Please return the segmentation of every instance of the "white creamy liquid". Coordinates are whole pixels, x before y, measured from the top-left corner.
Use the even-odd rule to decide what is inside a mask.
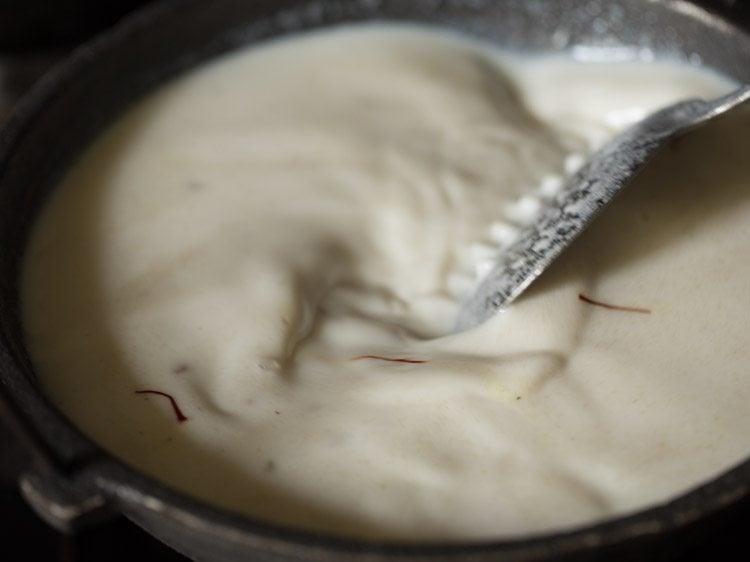
[[[461,300],[493,257],[570,167],[617,129],[657,107],[687,96],[716,96],[731,84],[697,68],[641,63],[602,64],[506,56],[460,38],[418,28],[370,26],[313,34],[226,56],[168,85],[130,111],[85,154],[43,211],[28,251],[22,289],[28,340],[41,381],[56,404],[84,431],[124,461],[181,490],[230,509],[293,526],[354,536],[443,540],[498,538],[559,529],[623,514],[672,497],[736,464],[750,451],[749,325],[750,171],[745,163],[748,121],[728,120],[673,145],[542,279],[509,310],[469,333],[449,335]],[[579,294],[607,303],[648,309],[648,313],[607,309],[581,300]],[[142,391],[157,390],[173,396],[187,420],[181,422],[167,397]]]

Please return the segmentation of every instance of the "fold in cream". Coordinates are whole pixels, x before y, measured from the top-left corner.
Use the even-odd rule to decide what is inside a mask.
[[[747,123],[724,122],[672,146],[554,268],[508,312],[465,334],[449,335],[458,305],[502,247],[594,146],[647,111],[689,95],[716,96],[731,84],[704,70],[660,63],[590,63],[503,53],[460,37],[424,28],[373,25],[318,32],[231,54],[170,83],[131,110],[95,143],[69,174],[40,217],[24,263],[23,304],[29,344],[41,382],[52,399],[80,428],[118,457],[176,488],[230,509],[295,527],[355,536],[444,541],[517,536],[589,523],[666,500],[731,466],[750,451],[747,260],[736,259],[750,251],[749,173],[743,152]],[[592,300],[646,311],[612,310],[597,305]]]

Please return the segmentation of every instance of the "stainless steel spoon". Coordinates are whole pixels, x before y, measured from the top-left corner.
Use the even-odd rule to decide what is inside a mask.
[[[591,157],[589,161],[572,177],[555,199],[533,223],[524,228],[516,239],[501,255],[498,262],[460,311],[456,331],[464,331],[480,324],[509,305],[530,286],[535,279],[559,256],[648,162],[666,142],[733,109],[750,105],[750,86],[743,86],[720,98],[710,101],[690,100],[677,103],[652,114],[619,134]]]

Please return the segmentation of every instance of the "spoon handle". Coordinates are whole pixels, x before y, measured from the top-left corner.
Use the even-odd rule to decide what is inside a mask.
[[[501,255],[498,262],[471,297],[461,308],[456,331],[463,331],[480,324],[510,304],[544,271],[597,216],[614,197],[644,166],[667,141],[750,100],[750,86],[743,86],[727,95],[712,101],[688,100],[664,108],[629,128],[598,150],[582,168],[577,172],[537,219],[522,229],[518,237]]]

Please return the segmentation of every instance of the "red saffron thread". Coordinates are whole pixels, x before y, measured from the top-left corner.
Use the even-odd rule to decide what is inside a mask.
[[[611,310],[644,314],[651,314],[651,310],[646,308],[622,306],[595,300],[581,293],[578,296],[580,300],[592,305],[599,306]]]
[[[161,391],[155,390],[136,390],[134,394],[151,394],[161,396],[167,398],[170,402],[176,416],[178,422],[183,423],[189,419],[182,411],[179,407],[175,398],[171,395],[167,393]]]
[[[410,364],[423,364],[428,362],[427,360],[423,360],[403,358],[390,358],[381,356],[373,355],[364,355],[351,358],[352,361],[356,360],[369,359],[381,360],[390,362],[394,362]]]

